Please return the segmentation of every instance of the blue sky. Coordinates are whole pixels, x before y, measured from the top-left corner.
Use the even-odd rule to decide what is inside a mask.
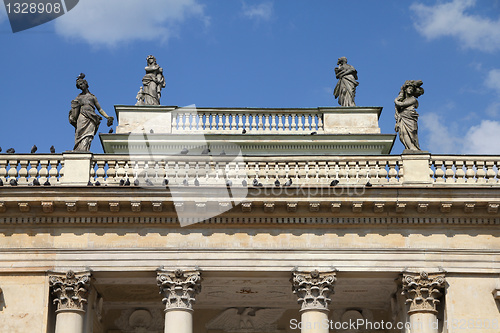
[[[133,104],[143,76],[147,55],[154,54],[164,70],[167,87],[162,92],[162,105],[194,105],[202,107],[298,107],[339,106],[331,94],[336,82],[334,74],[337,58],[344,56],[357,69],[360,83],[355,102],[360,106],[384,106],[380,122],[382,133],[394,133],[394,100],[406,79],[423,79],[424,95],[420,97],[419,136],[422,148],[436,154],[500,154],[500,0],[458,0],[436,1],[367,0],[347,1],[321,0],[82,0],[73,10],[52,22],[18,33],[12,34],[3,6],[0,6],[0,107],[3,121],[0,133],[0,146],[5,150],[13,146],[19,153],[28,152],[35,143],[42,154],[53,144],[58,152],[73,149],[74,131],[67,118],[71,100],[79,93],[75,86],[75,78],[81,71],[86,74],[91,89],[106,111],[114,117],[114,104]],[[103,151],[97,137],[90,148],[95,154]],[[404,148],[397,138],[392,154],[400,154]],[[103,122],[99,131],[108,132]]]

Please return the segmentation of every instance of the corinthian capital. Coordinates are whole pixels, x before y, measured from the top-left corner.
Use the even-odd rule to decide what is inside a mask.
[[[292,284],[293,293],[297,295],[299,304],[301,304],[301,311],[308,310],[328,310],[328,306],[331,301],[330,295],[334,293],[334,284],[336,280],[335,272],[319,272],[316,270],[311,272],[293,272],[291,280]]]
[[[201,273],[198,271],[189,271],[177,270],[173,272],[158,272],[157,277],[157,284],[163,297],[162,301],[166,306],[166,310],[175,309],[181,309],[192,310],[192,307],[195,302],[195,297],[201,290]]]
[[[410,308],[408,314],[419,312],[438,313],[436,308],[445,285],[445,277],[441,274],[429,274],[425,272],[421,272],[420,274],[409,274],[405,273],[403,276],[402,294],[407,298],[405,302],[410,304]]]
[[[49,282],[51,291],[54,296],[54,304],[57,304],[57,311],[72,310],[76,310],[85,311],[84,307],[87,302],[87,298],[90,285],[90,273],[84,273],[77,275],[71,270],[64,275],[53,275],[49,277]]]

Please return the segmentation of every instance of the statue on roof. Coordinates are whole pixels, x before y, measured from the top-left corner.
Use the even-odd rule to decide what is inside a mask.
[[[356,87],[360,84],[356,81],[358,80],[357,72],[355,68],[347,63],[347,59],[348,58],[344,57],[339,58],[337,63],[338,67],[335,68],[336,77],[338,81],[333,93],[338,100],[339,105],[345,107],[356,106],[354,99],[355,99]]]
[[[75,127],[75,142],[73,150],[76,151],[90,151],[91,143],[99,127],[100,122],[103,118],[95,113],[96,108],[100,114],[107,119],[107,125],[112,126],[114,119],[112,116],[108,116],[101,107],[96,97],[90,92],[88,83],[85,79],[85,74],[81,73],[76,80],[76,87],[82,91],[71,103],[71,109],[69,113],[69,123]]]
[[[137,101],[136,105],[160,105],[161,89],[165,87],[165,79],[163,73],[163,69],[157,64],[156,59],[152,54],[147,57],[147,65],[145,68],[146,73],[142,80],[143,86],[136,96]]]
[[[400,140],[407,150],[420,151],[418,136],[418,124],[417,124],[419,115],[416,111],[419,105],[417,98],[424,94],[424,89],[420,86],[424,83],[420,80],[408,80],[403,84],[395,101],[395,118],[396,120],[395,131],[399,133]]]

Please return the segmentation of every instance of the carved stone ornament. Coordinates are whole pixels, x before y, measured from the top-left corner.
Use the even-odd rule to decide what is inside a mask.
[[[408,314],[420,312],[421,313],[432,313],[436,314],[437,312],[436,306],[440,302],[439,299],[445,286],[445,277],[441,274],[429,274],[425,272],[421,272],[419,275],[413,274],[404,274],[403,277],[402,294],[407,298],[406,303],[411,305]]]
[[[49,277],[49,283],[51,290],[51,292],[54,296],[54,304],[57,304],[57,312],[67,310],[75,311],[76,310],[85,311],[84,307],[87,302],[88,290],[90,286],[90,273],[86,273],[77,275],[72,271],[70,270],[63,276],[54,275]]]
[[[210,330],[221,330],[224,332],[253,332],[276,331],[277,327],[275,323],[282,315],[285,310],[277,308],[257,308],[247,307],[245,308],[231,308],[227,309],[209,322],[207,323],[206,328]]]
[[[336,280],[335,272],[320,272],[316,270],[311,272],[293,272],[292,279],[292,288],[293,292],[298,298],[298,303],[301,304],[301,311],[310,310],[319,310],[328,311],[328,306],[331,302],[330,295],[334,293],[334,284]]]
[[[166,306],[166,310],[179,309],[192,310],[196,295],[201,291],[201,271],[184,271],[179,269],[173,272],[158,272],[157,279],[157,284],[163,297],[162,301]]]

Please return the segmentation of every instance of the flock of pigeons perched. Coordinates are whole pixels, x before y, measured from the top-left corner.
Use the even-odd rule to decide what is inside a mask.
[[[36,145],[33,145],[30,152],[33,154],[37,152],[38,148]],[[14,148],[10,148],[6,150],[7,155],[8,154],[13,154],[15,153],[15,149]],[[54,145],[53,145],[49,148],[50,152],[50,153],[54,154],[56,151]],[[0,153],[2,152],[2,148],[0,146]]]

